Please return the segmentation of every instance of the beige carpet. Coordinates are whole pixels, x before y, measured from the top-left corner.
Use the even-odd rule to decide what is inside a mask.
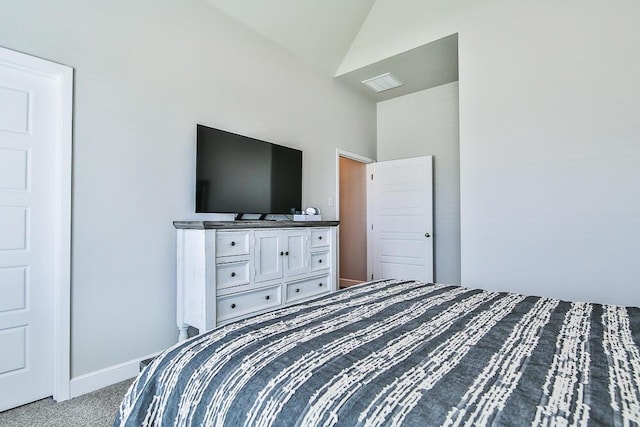
[[[0,427],[24,427],[28,426],[65,427],[73,426],[92,427],[102,427],[112,426],[120,403],[129,386],[133,380],[127,380],[82,396],[59,403],[54,402],[51,398],[41,400],[0,413]]]

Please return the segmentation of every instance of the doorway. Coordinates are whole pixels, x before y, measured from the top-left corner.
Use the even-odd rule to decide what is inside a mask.
[[[367,281],[367,234],[366,165],[374,160],[356,154],[338,150],[337,154],[338,190],[338,217],[340,221],[339,234],[339,287],[343,288]]]

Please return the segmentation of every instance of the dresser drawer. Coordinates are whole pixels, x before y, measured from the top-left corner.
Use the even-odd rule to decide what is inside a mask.
[[[252,313],[271,308],[275,308],[281,305],[281,287],[278,285],[253,291],[239,293],[217,298],[216,305],[216,318],[218,322],[238,317],[252,314]]]
[[[238,262],[219,264],[216,267],[216,283],[217,289],[223,289],[241,285],[246,285],[250,283],[250,264],[248,260]]]
[[[328,269],[330,266],[329,252],[320,252],[318,253],[312,253],[310,256],[310,263],[311,263],[310,267],[311,271],[318,271]]]
[[[286,284],[286,298],[285,302],[288,303],[299,300],[326,293],[330,291],[329,275],[319,277]]]
[[[241,255],[249,255],[249,231],[225,231],[225,232],[216,232],[216,257],[234,256]]]
[[[330,230],[323,228],[311,228],[311,242],[310,244],[311,248],[321,247],[328,246],[330,242],[329,243],[330,235]]]

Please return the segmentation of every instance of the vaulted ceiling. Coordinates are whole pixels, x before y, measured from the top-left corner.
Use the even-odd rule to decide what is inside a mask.
[[[324,73],[334,76],[375,3],[374,0],[207,0],[210,5]],[[453,35],[337,77],[341,81],[375,101],[380,101],[458,80],[457,36]],[[375,94],[363,85],[361,81],[390,71],[402,80],[404,86]]]
[[[342,61],[376,0],[205,0],[227,15],[289,51],[324,72],[334,74]]]

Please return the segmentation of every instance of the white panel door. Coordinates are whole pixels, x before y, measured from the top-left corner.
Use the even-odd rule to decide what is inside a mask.
[[[420,280],[429,282],[433,281],[433,223],[432,156],[413,158],[373,163],[368,165],[367,208],[368,223],[371,239],[371,249],[370,278],[377,279],[391,278]]]
[[[308,255],[309,251],[308,246],[308,230],[294,230],[284,232],[286,242],[285,249],[285,255],[284,259],[286,268],[286,275],[289,277],[301,274],[305,274],[309,271],[308,264]]]
[[[55,205],[56,176],[55,163],[56,154],[55,139],[57,132],[57,83],[48,77],[0,64],[0,411],[48,396],[53,394],[54,279],[55,275],[55,248],[57,228],[52,212]]]
[[[254,281],[258,282],[270,280],[279,279],[283,277],[283,260],[285,256],[285,251],[281,232],[264,230],[255,232],[255,257],[254,261],[255,269],[255,276]]]

